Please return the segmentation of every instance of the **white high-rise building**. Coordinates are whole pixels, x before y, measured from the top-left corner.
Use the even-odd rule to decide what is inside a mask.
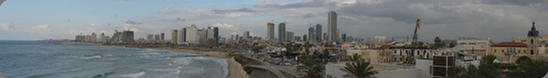
[[[191,25],[191,26],[186,28],[186,41],[189,43],[199,43],[200,37],[198,34],[198,30],[196,26],[195,25]]]
[[[333,42],[337,42],[339,41],[339,37],[337,29],[337,13],[334,11],[330,11],[328,14],[328,37],[327,41]]]

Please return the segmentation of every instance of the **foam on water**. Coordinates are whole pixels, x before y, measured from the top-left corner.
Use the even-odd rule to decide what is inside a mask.
[[[133,78],[137,78],[142,76],[146,74],[144,71],[141,71],[141,72],[124,75],[119,76],[122,77],[126,77]]]

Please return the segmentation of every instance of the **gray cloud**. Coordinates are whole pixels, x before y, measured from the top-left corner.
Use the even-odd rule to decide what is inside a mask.
[[[219,14],[223,14],[233,12],[254,12],[256,11],[250,8],[241,8],[239,9],[228,10],[218,9],[212,10],[212,12]]]
[[[4,2],[7,0],[0,0],[0,7],[3,3]]]
[[[129,20],[128,20],[124,22],[127,24],[135,25],[139,24],[143,24],[135,21]]]
[[[534,4],[545,4],[546,1],[544,0],[482,0],[480,1],[486,4],[495,4],[510,5],[528,6]]]

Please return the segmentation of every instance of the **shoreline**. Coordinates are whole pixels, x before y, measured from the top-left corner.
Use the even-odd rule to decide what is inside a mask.
[[[225,70],[229,70],[225,73],[229,73],[224,77],[229,78],[249,78],[249,75],[245,72],[244,68],[240,63],[235,60],[234,56],[227,55],[230,53],[218,51],[200,51],[196,50],[182,49],[167,47],[153,47],[137,46],[133,46],[130,44],[114,45],[110,44],[92,43],[90,44],[96,44],[104,46],[118,46],[130,48],[142,48],[159,49],[173,51],[177,52],[190,53],[195,54],[202,55],[205,57],[213,57],[223,59],[225,59],[227,63],[227,69]]]
[[[164,49],[172,51],[188,53],[191,53],[205,56],[206,57],[214,57],[218,58],[225,59],[227,63],[227,67],[228,73],[226,77],[227,78],[248,78],[249,76],[244,70],[242,65],[238,62],[237,62],[233,56],[229,56],[226,52],[212,51],[200,51],[184,49],[166,48],[154,48],[157,49]]]

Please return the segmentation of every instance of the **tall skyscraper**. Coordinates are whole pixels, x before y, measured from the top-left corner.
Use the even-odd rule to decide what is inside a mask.
[[[309,37],[312,38],[310,39],[315,38],[316,41],[322,41],[322,35],[323,31],[322,33],[322,28],[321,24],[317,24],[315,30],[315,36],[313,37]]]
[[[171,38],[171,43],[176,44],[177,44],[178,36],[178,30],[174,29],[176,30],[172,30],[172,31],[171,35],[172,33]]]
[[[334,11],[330,11],[328,14],[328,41],[331,42],[338,42],[339,39],[337,38],[339,38],[337,28],[337,13]]]
[[[153,34],[147,34],[147,40],[154,40],[154,38]]]
[[[213,29],[214,33],[214,37],[217,45],[218,43],[219,45],[219,38],[220,40],[219,35],[219,28],[218,27],[214,27]]]
[[[180,44],[184,44],[185,41],[186,43],[186,34],[187,30],[186,32],[187,29],[185,28],[181,28],[177,33],[177,41],[176,39],[177,42],[175,43]]]
[[[287,24],[283,23],[281,23],[279,24],[279,28],[278,41],[281,42],[286,41],[286,26],[285,25]]]
[[[275,37],[274,33],[275,35],[275,24],[273,23],[267,23],[267,40],[274,40],[275,39],[274,35]]]
[[[308,37],[309,35],[308,39],[309,37],[308,41],[312,42],[316,41],[316,36],[315,38],[316,35],[315,34],[316,32],[314,27],[310,27],[308,30]]]

